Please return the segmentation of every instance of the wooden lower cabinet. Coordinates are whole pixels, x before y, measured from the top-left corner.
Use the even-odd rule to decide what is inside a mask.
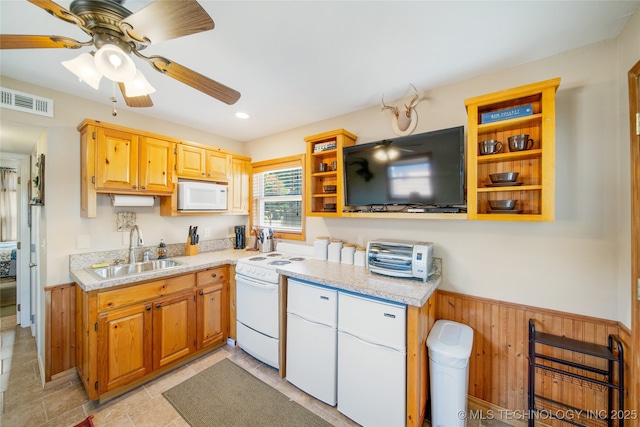
[[[151,306],[147,304],[137,304],[119,309],[98,316],[98,376],[97,384],[99,393],[103,393],[143,377],[152,371],[152,339],[151,330],[152,326],[151,317],[152,313]]]
[[[224,344],[229,335],[229,266],[223,266],[210,269],[197,273],[197,288],[196,308],[198,329],[197,332],[197,349]]]
[[[108,400],[225,343],[229,333],[229,296],[228,265],[193,273],[132,284],[116,288],[84,292],[78,287],[76,298],[77,344],[77,368],[90,400]],[[200,276],[202,284],[197,284]]]
[[[195,336],[196,319],[193,314],[195,310],[195,300],[193,292],[153,302],[153,368],[157,369],[188,355],[196,349]]]

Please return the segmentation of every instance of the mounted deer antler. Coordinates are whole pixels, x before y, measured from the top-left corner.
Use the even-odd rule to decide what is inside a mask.
[[[398,107],[394,107],[386,105],[384,102],[384,95],[382,95],[382,103],[381,112],[387,109],[391,110],[397,120],[399,117],[399,111]]]
[[[400,114],[400,109],[396,106],[390,106],[384,103],[384,94],[382,97],[382,101],[381,112],[388,109],[393,113],[392,124],[395,133],[401,136],[409,135],[414,131],[417,124],[417,111],[413,116],[411,112],[415,111],[415,107],[421,100],[418,90],[411,84],[409,85],[414,93],[414,96],[409,103],[409,105],[403,103],[404,109],[404,114]]]

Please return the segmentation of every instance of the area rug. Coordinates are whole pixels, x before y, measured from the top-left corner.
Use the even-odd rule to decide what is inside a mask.
[[[11,281],[7,278],[3,278],[0,282],[0,317],[16,314],[16,285],[15,278],[11,278]]]
[[[163,393],[163,395],[192,427],[230,426],[257,426],[326,427],[330,424],[240,367],[228,359],[224,359],[178,385]]]

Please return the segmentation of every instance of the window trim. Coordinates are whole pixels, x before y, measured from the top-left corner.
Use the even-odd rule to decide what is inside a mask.
[[[255,175],[261,173],[289,168],[300,167],[302,174],[301,217],[301,228],[300,232],[283,231],[274,230],[274,237],[282,239],[306,241],[306,199],[305,154],[290,156],[252,163],[252,172],[251,181],[252,183]],[[253,193],[253,184],[251,187],[251,202],[252,212],[249,219],[251,229],[254,225],[254,215],[256,215],[258,210],[255,204],[255,199]]]

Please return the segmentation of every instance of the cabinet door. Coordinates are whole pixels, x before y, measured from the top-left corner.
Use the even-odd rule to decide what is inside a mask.
[[[228,314],[229,304],[229,293],[228,266],[221,266],[202,271],[197,273],[197,315],[196,324],[198,349],[208,346],[223,343],[228,338],[229,318]]]
[[[183,357],[195,350],[195,319],[193,315],[195,306],[194,293],[190,292],[185,294],[153,302],[153,364],[154,370]]]
[[[251,171],[251,165],[250,160],[242,158],[233,157],[231,164],[231,179],[230,184],[231,188],[229,194],[230,194],[229,207],[230,211],[234,213],[247,214],[249,213],[250,186],[249,182]]]
[[[205,287],[198,290],[197,303],[197,347],[200,349],[212,345],[222,343],[226,338],[226,325],[224,319],[226,319],[226,306],[225,302],[226,288],[222,283],[217,285]]]
[[[202,179],[206,177],[206,150],[201,148],[183,144],[177,144],[177,156],[176,163],[177,175],[180,177]]]
[[[164,140],[148,137],[143,137],[140,142],[139,160],[140,186],[141,190],[155,193],[160,192],[165,192],[169,195],[173,190],[173,184],[172,175],[174,160],[174,144]]]
[[[98,317],[98,387],[99,393],[103,393],[142,377],[152,370],[151,352],[152,348],[151,319],[152,307],[149,302],[148,304],[137,304],[109,312]]]
[[[96,152],[96,167],[95,188],[99,190],[137,190],[138,186],[138,149],[139,137],[128,132],[104,128],[96,128],[96,139],[97,143]]]
[[[226,154],[211,150],[206,150],[206,156],[207,160],[206,162],[207,178],[209,179],[216,180],[229,181],[229,164],[227,154]]]

